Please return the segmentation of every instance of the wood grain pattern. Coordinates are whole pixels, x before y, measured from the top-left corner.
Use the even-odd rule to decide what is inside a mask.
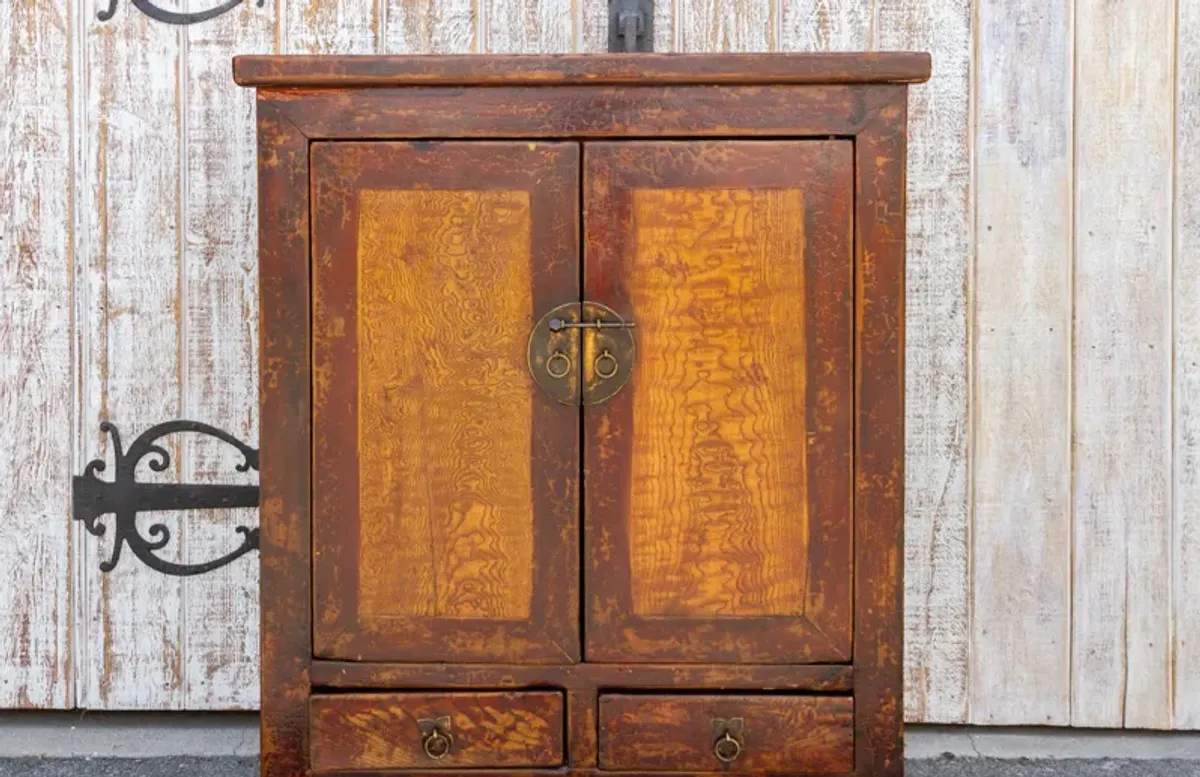
[[[390,55],[415,54],[458,54],[479,52],[478,28],[479,0],[385,0],[385,29],[380,53]]]
[[[6,425],[0,448],[0,568],[6,570],[0,584],[0,678],[0,708],[69,708],[73,706],[71,645],[72,593],[70,497],[63,476],[73,459],[72,296],[74,266],[71,259],[72,151],[68,94],[71,72],[62,54],[69,41],[61,20],[69,15],[69,3],[17,0],[0,9],[0,62],[7,63],[0,77],[0,142],[6,150],[0,157],[0,362],[0,414]]]
[[[358,610],[364,617],[480,618],[520,621],[529,618],[532,594],[533,547],[530,419],[532,378],[525,366],[528,323],[533,316],[530,245],[530,196],[525,190],[361,190],[358,195],[358,425],[360,535]]]
[[[1161,108],[1173,99],[1174,4],[1169,2],[1102,2],[1077,0],[1076,202],[1074,437],[1075,441],[1075,546],[1072,675],[1072,723],[1076,725],[1157,728],[1170,726],[1171,403],[1171,347],[1172,113]]]
[[[851,145],[839,142],[594,143],[587,146],[585,172],[586,294],[639,324],[633,383],[606,403],[586,409],[587,656],[590,660],[753,661],[843,660],[849,653],[851,359]],[[807,304],[799,310],[791,301],[803,294]]]
[[[854,700],[849,697],[727,696],[690,696],[602,694],[599,699],[600,765],[606,770],[676,771],[680,770],[723,771],[734,773],[846,773],[854,767]],[[714,756],[713,718],[744,718],[743,751],[727,768]]]
[[[112,420],[130,437],[157,423],[181,417],[184,363],[180,333],[184,302],[181,266],[182,152],[181,36],[179,30],[133,12],[105,24],[90,13],[79,22],[85,24],[81,68],[88,90],[83,148],[78,230],[84,235],[75,260],[83,263],[85,280],[77,290],[77,326],[81,327],[79,354],[80,462],[99,457],[114,461],[111,446],[98,430],[100,419]],[[112,530],[103,540],[81,543],[86,571],[76,590],[82,632],[75,636],[79,670],[76,680],[76,705],[89,709],[175,709],[184,703],[182,579],[153,573],[124,558],[131,571],[102,575],[96,567],[111,551]],[[160,521],[173,537],[158,555],[179,563],[187,550],[179,513],[140,513],[142,526]],[[143,463],[137,476],[141,481],[178,482],[181,474],[179,438],[165,441],[171,465],[156,474]]]
[[[907,385],[910,391],[906,407],[906,592],[905,596],[906,710],[909,720],[962,724],[968,720],[969,610],[968,395],[968,281],[974,268],[973,191],[971,184],[971,66],[975,32],[972,25],[972,0],[878,0],[875,39],[880,50],[915,48],[930,51],[938,65],[928,88],[912,91],[907,179]]]
[[[903,725],[904,719],[904,673],[905,494],[904,420],[905,416],[905,273],[906,265],[905,194],[907,103],[903,87],[879,87],[890,91],[891,103],[873,116],[871,126],[856,139],[855,150],[856,189],[855,206],[855,415],[854,568],[855,768],[862,777],[900,777],[904,771]]]
[[[809,524],[805,448],[796,442],[806,439],[806,319],[795,316],[795,300],[804,299],[805,211],[802,189],[650,188],[633,190],[634,256],[625,281],[639,330],[632,422],[638,433],[633,441],[628,516],[633,615],[732,618],[752,616],[796,616],[804,614]]]
[[[183,139],[185,194],[183,201],[182,312],[179,324],[182,346],[183,416],[212,424],[256,446],[258,438],[257,387],[257,222],[254,96],[229,81],[229,56],[237,51],[272,53],[275,45],[274,9],[254,7],[185,29]],[[252,554],[232,565],[186,580],[183,592],[183,707],[187,709],[254,709],[258,707],[258,564]],[[234,527],[258,525],[256,509],[189,512],[182,523],[184,555],[189,563],[202,563],[228,553],[241,539]],[[232,448],[188,435],[181,439],[181,478],[183,482],[257,483],[257,473],[237,473],[238,455]],[[202,0],[189,0],[188,9],[204,8]]]
[[[418,768],[455,769],[489,767],[545,767],[563,764],[563,696],[557,692],[485,692],[440,694],[352,694],[332,696],[315,695],[310,702],[312,764],[315,774],[342,769],[389,769]],[[449,733],[454,739],[448,754],[441,760],[430,758],[424,753],[418,720],[450,717]]]
[[[484,10],[484,41],[482,50],[494,55],[513,54],[559,54],[572,52],[582,31],[579,27],[581,22],[575,7],[581,5],[580,0],[489,0],[481,4]]]
[[[767,0],[681,0],[673,5],[673,15],[675,50],[687,52],[764,52],[776,50],[779,31],[776,22],[777,3]]]
[[[279,10],[282,53],[292,55],[367,55],[380,53],[382,32],[381,0],[276,0],[281,3]]]
[[[447,56],[402,57],[342,56],[243,56],[234,58],[234,77],[238,84],[263,87],[382,86],[506,85],[515,86],[524,84],[563,85],[735,84],[740,85],[922,82],[930,76],[930,58],[926,53],[889,51],[869,53],[810,53],[785,55],[721,54],[598,54],[550,56],[494,56],[474,58]],[[288,51],[304,53],[302,47],[294,44]]]
[[[843,692],[853,689],[853,667],[845,665],[795,665],[701,664],[651,665],[586,663],[552,666],[477,664],[381,664],[316,660],[312,668],[313,685],[332,688],[454,688],[487,687],[506,688],[563,686],[571,689],[626,688],[669,690],[687,687],[711,690],[765,690],[827,692]]]
[[[314,362],[316,655],[357,660],[445,660],[570,662],[578,658],[578,412],[547,397],[528,377],[527,335],[542,312],[578,298],[578,146],[568,143],[372,143],[317,144],[314,148]]]
[[[312,445],[310,233],[309,140],[261,98],[257,105],[259,170],[260,416],[260,485],[261,749],[261,777],[296,777],[308,769],[308,722],[309,670],[312,654]]]
[[[1200,300],[1200,6],[1180,3],[1178,21],[1175,159],[1174,333],[1175,396],[1174,524],[1173,571],[1174,682],[1173,729],[1200,729],[1200,609],[1190,604],[1200,600],[1200,305],[1195,301]]]
[[[596,3],[588,3],[581,0],[575,0],[574,5],[576,24],[575,42],[572,50],[577,53],[585,53],[593,57],[599,54],[608,52],[608,9],[606,4]]]
[[[873,48],[875,0],[785,0],[780,3],[778,45],[780,51],[864,51]]]
[[[1071,647],[1071,455],[1070,426],[1072,171],[1072,1],[987,0],[979,5],[979,44],[982,56],[977,85],[977,217],[978,250],[973,297],[975,315],[973,392],[976,397],[972,437],[974,495],[971,556],[973,571],[969,690],[970,722],[985,725],[1064,725],[1069,722]]]
[[[750,136],[795,137],[852,135],[862,129],[865,120],[879,107],[872,102],[874,91],[838,85],[805,87],[772,85],[756,87],[690,86],[660,87],[490,87],[485,89],[437,88],[375,88],[358,91],[280,89],[266,92],[279,109],[310,137],[326,139],[501,138],[600,138],[623,135],[687,137],[706,136]]]

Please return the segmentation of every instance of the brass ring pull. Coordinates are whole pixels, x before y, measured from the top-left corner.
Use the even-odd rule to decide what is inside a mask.
[[[597,376],[603,379],[609,379],[615,376],[619,369],[619,364],[617,360],[608,350],[604,350],[596,359],[594,367]]]
[[[552,378],[561,379],[567,376],[570,372],[571,364],[569,357],[559,351],[555,351],[547,361],[545,366],[547,372]]]
[[[736,760],[740,755],[742,751],[742,744],[726,730],[714,743],[713,750],[715,757],[724,764],[729,764]]]
[[[422,737],[422,745],[425,755],[430,758],[436,760],[440,760],[446,757],[449,753],[453,744],[453,737],[447,733],[435,729]]]

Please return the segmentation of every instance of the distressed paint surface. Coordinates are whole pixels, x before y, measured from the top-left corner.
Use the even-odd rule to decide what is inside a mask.
[[[486,0],[386,0],[386,24],[382,54],[444,54],[480,52],[479,23],[480,6]]]
[[[973,570],[969,689],[971,723],[985,725],[1068,725],[1071,669],[1071,429],[1072,113],[1072,0],[980,0],[976,145],[978,254],[972,296],[975,315],[972,436],[974,504],[971,556]]]
[[[358,253],[358,421],[360,536],[359,608],[362,615],[526,620],[531,608],[533,553],[531,458],[531,378],[526,365],[527,330],[532,311],[529,195],[522,190],[478,191],[363,190],[360,194]]]
[[[674,31],[670,38],[674,43],[670,50],[698,52],[762,52],[778,50],[778,29],[775,18],[775,3],[770,0],[681,0],[672,4]]]
[[[80,462],[97,456],[113,461],[111,446],[97,431],[100,419],[111,419],[131,438],[150,425],[181,416],[184,371],[182,348],[181,201],[182,32],[129,9],[107,24],[85,13],[83,73],[87,90],[86,114],[76,124],[84,127],[83,190],[77,193],[78,228],[87,234],[77,261],[86,266],[84,283],[75,291],[79,306],[76,325],[82,328],[80,352]],[[113,573],[102,575],[96,567],[111,551],[111,531],[102,539],[83,543],[86,576],[79,578],[75,598],[82,611],[82,631],[75,636],[78,665],[75,702],[81,707],[108,709],[170,709],[184,706],[183,580],[145,570],[134,558],[125,558]],[[138,520],[143,530],[158,521],[171,531],[172,540],[158,555],[176,562],[183,560],[187,545],[179,514],[141,513]],[[176,482],[181,475],[179,439],[165,441],[172,464],[156,474],[143,462],[137,474],[142,481]]]
[[[935,63],[931,82],[910,92],[907,180],[906,481],[905,703],[907,720],[958,723],[968,720],[968,671],[970,599],[968,417],[968,285],[973,266],[973,191],[971,179],[971,63],[974,37],[971,0],[877,0],[877,42],[880,50],[929,50]]]
[[[1169,0],[1075,0],[1077,24],[1075,278],[1074,341],[1074,573],[1071,723],[1084,726],[1166,728],[1171,722],[1171,424],[1172,111],[1175,4]]]
[[[577,14],[576,7],[590,4],[585,0],[489,0],[480,4],[484,9],[484,38],[482,50],[491,53],[565,53],[577,48],[577,33],[582,34],[582,13]]]
[[[1194,603],[1200,601],[1200,302],[1200,194],[1200,4],[1180,2],[1178,21],[1175,160],[1176,208],[1174,270],[1175,460],[1174,464],[1175,508],[1173,571],[1174,680],[1173,729],[1200,729],[1200,610]]]
[[[70,239],[71,137],[69,105],[64,99],[70,84],[69,62],[61,55],[68,45],[70,4],[61,0],[12,0],[0,8],[0,147],[0,260],[0,416],[6,425],[0,446],[0,630],[0,708],[71,707],[71,591],[70,496],[64,485],[72,457],[72,259]]]
[[[783,51],[863,51],[875,49],[873,28],[876,0],[777,0],[779,16],[778,50]]]
[[[368,54],[383,53],[384,13],[389,8],[380,0],[277,0],[280,4],[281,53],[298,54]],[[420,18],[418,9],[418,16],[409,21],[411,17],[401,16],[401,21],[408,21],[413,27],[435,24]],[[430,12],[439,5],[432,0],[425,12]],[[396,40],[403,40],[405,36],[398,33],[389,33],[396,35]],[[387,46],[395,45],[389,36]],[[417,50],[404,53],[424,53]],[[419,33],[415,40],[422,40]]]
[[[274,3],[261,8],[251,2],[217,20],[185,28],[183,106],[184,177],[181,322],[183,417],[208,422],[255,446],[258,438],[257,376],[258,366],[257,158],[253,95],[229,83],[229,58],[236,53],[274,52]],[[180,604],[183,611],[183,706],[188,709],[255,709],[258,705],[259,614],[257,557],[252,554],[227,567],[183,581]],[[224,555],[243,540],[234,527],[258,525],[257,509],[192,511],[181,521],[186,562],[201,563]],[[232,447],[189,435],[181,439],[181,479],[187,482],[256,483],[257,473],[237,473],[238,455]],[[205,7],[208,0],[189,0],[190,11]]]

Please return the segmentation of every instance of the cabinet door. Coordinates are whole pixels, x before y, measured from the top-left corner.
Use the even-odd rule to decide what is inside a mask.
[[[848,661],[851,657],[853,352],[852,141],[638,142],[585,144],[585,295],[636,324],[636,349],[630,382],[608,402],[587,408],[585,418],[586,659],[603,661],[800,663]]]
[[[579,409],[552,401],[530,378],[526,345],[533,325],[546,310],[579,299],[578,228],[579,149],[576,144],[515,142],[411,143],[313,143],[312,150],[313,201],[314,646],[317,657],[351,660],[446,661],[566,663],[579,659],[578,531]]]

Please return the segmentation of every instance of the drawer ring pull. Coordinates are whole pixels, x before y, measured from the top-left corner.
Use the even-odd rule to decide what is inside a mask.
[[[727,766],[733,763],[744,751],[743,736],[745,729],[745,720],[741,717],[725,718],[716,718],[712,720],[713,733],[716,738],[713,744],[713,752],[718,761]]]
[[[715,757],[724,764],[729,764],[736,760],[740,755],[742,751],[742,744],[727,731],[722,736],[715,741],[713,748]]]
[[[453,746],[453,736],[449,733],[450,723],[450,718],[446,716],[437,718],[436,720],[422,719],[418,723],[422,735],[421,740],[423,752],[429,758],[435,760],[441,760],[449,754]]]

